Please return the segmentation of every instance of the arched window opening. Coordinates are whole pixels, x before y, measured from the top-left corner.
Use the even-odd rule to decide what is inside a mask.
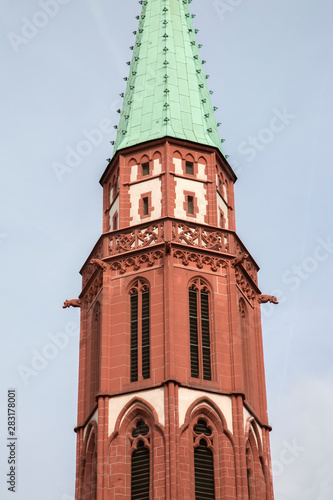
[[[208,288],[201,279],[197,279],[190,285],[189,292],[189,314],[190,336],[191,375],[194,378],[202,378],[205,380],[211,380],[211,351],[210,328],[210,308],[209,304],[210,300]]]
[[[204,418],[199,417],[196,423],[193,427],[194,453],[195,490],[195,500],[215,500],[214,460],[212,448],[213,442],[212,436],[213,432],[212,429]]]
[[[214,500],[215,498],[214,460],[213,452],[209,447],[211,444],[211,440],[209,440],[209,445],[206,439],[202,438],[194,449],[194,460],[195,482],[195,500]],[[195,434],[203,434],[209,436],[213,433],[204,420],[199,420],[193,430]]]
[[[130,378],[131,382],[150,378],[150,293],[148,284],[138,279],[133,285],[130,291],[130,327],[131,331],[130,348],[131,355],[130,368]]]
[[[143,420],[138,420],[136,427],[132,432],[132,437],[135,438],[132,442],[132,446],[134,450],[131,457],[131,500],[149,500],[150,496],[150,454],[149,443],[150,439],[149,437],[150,429]],[[141,438],[141,436],[145,438],[145,440]]]

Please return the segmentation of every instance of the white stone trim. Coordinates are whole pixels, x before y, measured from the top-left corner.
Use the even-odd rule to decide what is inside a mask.
[[[228,208],[228,207],[218,191],[217,192],[217,205],[219,210],[219,207],[222,211],[224,215],[225,221],[225,228],[228,229],[229,227]],[[220,213],[218,209],[218,217],[220,217]],[[218,219],[218,225],[220,225],[220,221]]]
[[[206,168],[206,165],[204,164],[198,163],[198,174],[197,178],[201,180],[207,181],[207,176],[205,172]]]
[[[109,216],[110,226],[111,230],[114,230],[113,225],[113,217],[117,211],[118,213],[118,230],[119,228],[119,195],[118,195],[111,208],[109,212]]]
[[[131,205],[130,211],[130,215],[131,219],[130,225],[134,225],[142,223],[161,218],[162,205],[161,203],[162,199],[161,182],[161,178],[154,178],[152,179],[147,179],[146,181],[131,185],[129,188],[129,197]],[[146,217],[141,219],[139,212],[139,205],[141,198],[141,194],[151,192],[151,202],[153,209],[150,217]]]
[[[95,413],[94,413],[89,421],[85,427],[83,433],[83,440],[84,440],[86,436],[87,428],[91,422],[91,421],[95,421],[98,425],[98,409],[96,409]]]
[[[200,398],[205,397],[209,398],[211,400],[219,407],[225,418],[227,423],[228,429],[233,434],[232,409],[232,401],[230,396],[216,394],[212,393],[208,393],[204,391],[194,390],[186,388],[180,387],[178,399],[179,399],[179,425],[182,426],[185,421],[186,412],[193,402]]]
[[[138,176],[138,165],[133,165],[131,168],[130,178],[130,182],[133,182],[137,180]]]
[[[153,407],[157,414],[159,419],[159,423],[164,426],[165,424],[164,392],[164,388],[158,388],[154,389],[145,391],[112,397],[109,401],[109,419],[108,432],[110,436],[114,432],[116,423],[118,417],[125,405],[135,397],[139,398],[146,401]],[[126,415],[131,409],[128,410],[123,417],[121,423],[126,416]]]

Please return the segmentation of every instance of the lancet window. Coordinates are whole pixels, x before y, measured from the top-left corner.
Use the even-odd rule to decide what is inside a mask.
[[[138,420],[136,427],[132,430],[131,437],[131,496],[131,500],[149,500],[150,496],[150,429],[144,420]]]
[[[150,290],[147,282],[139,279],[132,286],[130,290],[130,377],[131,382],[135,382],[139,380],[150,378]]]
[[[189,318],[190,340],[191,374],[192,378],[202,378],[205,380],[211,380],[212,375],[211,364],[211,333],[210,304],[210,295],[209,290],[204,281],[199,278],[190,284],[189,291]]]
[[[205,419],[199,418],[196,424],[193,428],[194,454],[195,491],[195,500],[215,500],[214,462],[212,429],[208,424]]]

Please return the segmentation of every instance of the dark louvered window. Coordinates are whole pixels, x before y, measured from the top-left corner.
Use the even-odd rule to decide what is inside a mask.
[[[135,295],[131,295],[131,368],[130,372],[131,382],[138,381],[138,294],[133,294]]]
[[[215,500],[214,474],[214,464],[213,453],[208,447],[207,443],[205,439],[201,439],[199,446],[196,447],[194,451],[195,482],[195,500]]]
[[[211,371],[211,352],[210,323],[209,294],[206,287],[202,285],[201,280],[196,280],[196,283],[192,285],[189,291],[189,313],[190,335],[191,374],[192,378],[202,378],[205,380],[211,380],[212,376]]]
[[[190,332],[190,341],[191,363],[191,376],[195,378],[199,378],[199,358],[198,335],[197,307],[197,290],[189,290],[189,298]]]
[[[135,427],[132,431],[132,444],[135,449],[132,453],[131,462],[131,500],[149,500],[150,496],[150,448],[149,450],[150,442],[150,429],[144,420],[138,420]]]
[[[206,380],[211,380],[211,366],[210,343],[209,320],[209,297],[207,293],[201,291],[201,323],[202,345],[203,367],[203,378]]]
[[[132,453],[132,457],[131,486],[131,500],[149,500],[150,480],[150,454],[149,449],[145,447],[144,442],[140,440],[137,445],[137,449]]]
[[[150,292],[147,284],[138,280],[134,285],[130,292],[131,320],[131,358],[130,379],[132,383],[141,379],[150,379]]]
[[[150,320],[149,316],[150,304],[149,290],[142,292],[142,375],[144,379],[148,379],[150,376]]]

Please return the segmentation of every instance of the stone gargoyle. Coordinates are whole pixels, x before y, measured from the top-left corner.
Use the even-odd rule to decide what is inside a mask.
[[[243,263],[249,256],[248,254],[244,253],[242,253],[231,261],[232,267],[235,267],[239,265],[243,264]]]
[[[103,269],[101,270],[106,271],[108,268],[107,264],[101,260],[99,259],[91,259],[89,263],[90,264],[96,266],[98,268]]]
[[[279,304],[277,297],[269,295],[260,295],[259,294],[258,299],[259,304],[271,303],[275,304]]]
[[[80,308],[81,306],[81,300],[79,299],[72,299],[70,300],[66,300],[64,303],[63,308],[76,307]]]

